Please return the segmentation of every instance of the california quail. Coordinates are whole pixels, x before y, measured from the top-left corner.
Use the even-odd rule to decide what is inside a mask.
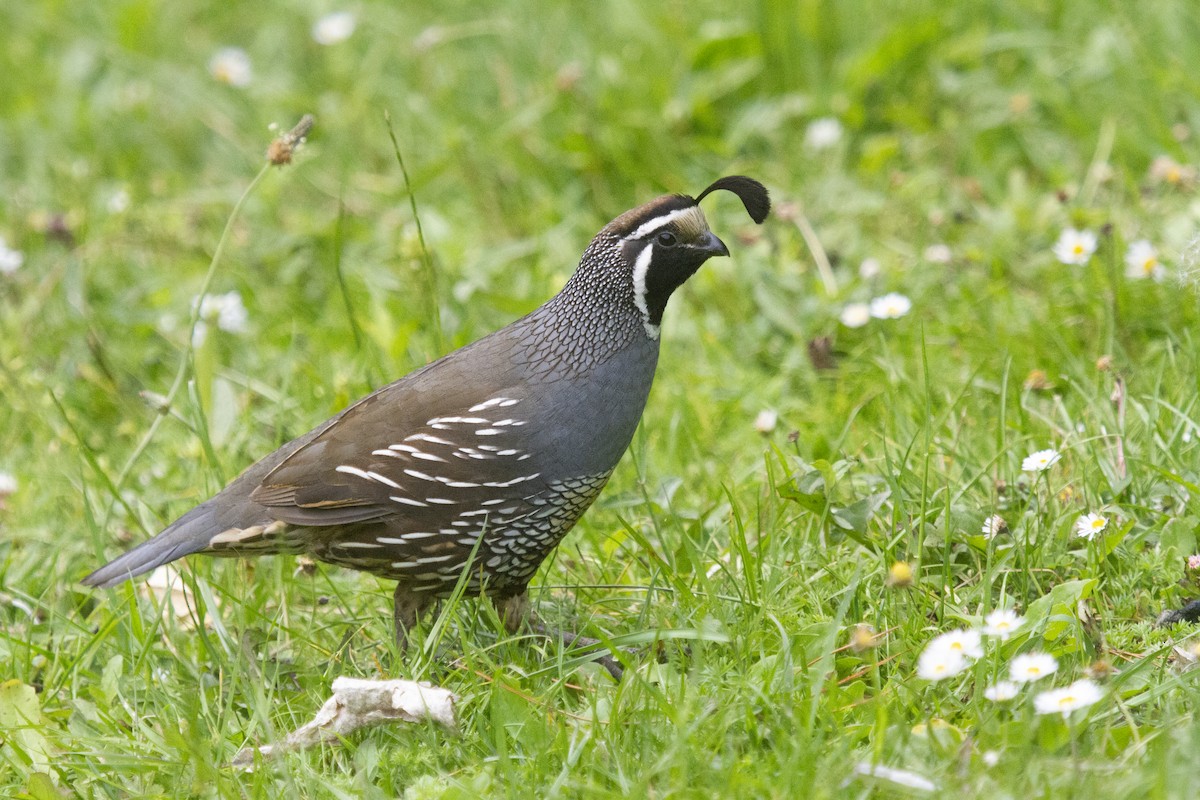
[[[762,223],[771,209],[766,189],[753,179],[733,175],[716,181],[697,197],[667,195],[620,215],[601,230],[586,249],[574,275],[557,295],[527,316],[372,393],[313,430],[252,465],[220,493],[183,515],[165,530],[83,579],[86,585],[108,587],[194,552],[233,556],[297,553],[397,580],[394,598],[397,636],[399,640],[434,599],[450,595],[465,568],[470,570],[468,592],[493,597],[511,628],[526,604],[525,589],[540,564],[596,498],[631,441],[650,391],[659,353],[659,327],[668,297],[710,257],[729,255],[725,244],[712,233],[697,203],[715,189],[736,193],[755,223]]]

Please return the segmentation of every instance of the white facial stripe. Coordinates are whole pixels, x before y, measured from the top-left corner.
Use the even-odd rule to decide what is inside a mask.
[[[659,336],[659,326],[651,324],[646,295],[646,276],[653,257],[654,244],[647,244],[638,255],[634,265],[633,274],[634,302],[643,318],[643,323],[649,337],[656,340]]]
[[[690,207],[676,210],[650,220],[643,224],[631,234],[624,239],[627,240],[636,240],[644,237],[670,223],[682,216],[691,214],[695,214],[698,209],[694,207]]]

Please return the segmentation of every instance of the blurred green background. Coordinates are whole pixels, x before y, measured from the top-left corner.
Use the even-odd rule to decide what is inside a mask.
[[[0,470],[17,482],[0,509],[0,650],[7,677],[36,688],[39,712],[28,724],[0,697],[3,788],[41,798],[52,786],[84,796],[669,796],[872,796],[900,790],[890,781],[846,778],[865,759],[915,769],[960,795],[1188,796],[1196,762],[1193,681],[1167,666],[1169,635],[1148,625],[1159,609],[1189,599],[1181,558],[1196,551],[1197,420],[1196,169],[1200,124],[1200,11],[1193,2],[972,2],[357,3],[45,2],[0,5],[0,237],[23,263],[0,277]],[[734,256],[705,267],[679,294],[666,318],[660,376],[634,447],[601,500],[538,578],[543,613],[612,637],[684,629],[695,641],[647,662],[618,688],[592,667],[563,668],[559,647],[499,639],[474,605],[452,610],[452,644],[410,669],[461,693],[462,734],[386,729],[241,775],[224,767],[243,742],[264,743],[311,716],[334,675],[412,674],[390,644],[386,584],[331,568],[293,577],[295,561],[187,562],[188,581],[204,605],[222,605],[216,630],[185,631],[133,590],[84,592],[77,579],[213,492],[253,460],[380,385],[535,308],[563,284],[591,236],[612,217],[663,192],[695,193],[722,174],[762,179],[778,204],[765,229],[754,229],[730,197],[705,209]],[[1094,725],[1076,729],[983,706],[984,672],[956,693],[915,680],[911,667],[924,641],[1006,597],[1024,609],[1064,579],[1098,583],[1032,626],[1031,640],[1077,672],[1100,660],[1122,665]],[[268,141],[307,112],[318,121],[293,165],[275,170],[248,196],[210,290],[239,294],[245,325],[210,325],[172,414],[149,436],[157,408],[187,353],[189,317],[230,211],[262,164]],[[839,321],[846,306],[890,292],[912,299],[910,313],[852,328]],[[1077,515],[1104,508],[1122,535],[1096,553],[1068,538]],[[1059,264],[1050,249],[1067,226],[1096,231],[1101,248],[1084,267]],[[1138,238],[1153,242],[1168,273],[1162,282],[1125,277],[1125,249]],[[968,539],[998,509],[1024,546],[1007,555]],[[1019,472],[1022,456],[1052,445],[1068,455],[1044,484]],[[890,633],[876,651],[833,656],[857,621]],[[918,583],[907,592],[884,588],[894,561],[913,563]],[[352,31],[316,31],[332,12],[351,12]],[[411,189],[433,266],[427,270],[410,201]],[[407,187],[384,118],[388,116],[409,173]],[[778,413],[772,430],[755,430],[762,410]],[[1120,377],[1126,411],[1110,402]]]

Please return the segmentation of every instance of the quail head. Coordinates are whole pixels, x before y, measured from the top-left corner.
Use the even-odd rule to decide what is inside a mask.
[[[524,607],[526,588],[539,565],[597,497],[633,437],[650,390],[658,358],[660,324],[669,296],[709,258],[730,253],[711,231],[698,203],[710,192],[724,189],[737,195],[754,221],[761,224],[771,208],[766,188],[748,177],[732,176],[716,181],[698,196],[666,195],[622,214],[603,228],[588,245],[573,276],[559,293],[527,316],[378,390],[249,467],[220,493],[184,514],[162,532],[87,576],[83,583],[106,588],[195,552],[228,557],[300,552],[332,564],[370,572],[398,581],[394,596],[397,637],[401,639],[427,605],[450,594],[466,570],[469,592],[493,597],[511,626]]]

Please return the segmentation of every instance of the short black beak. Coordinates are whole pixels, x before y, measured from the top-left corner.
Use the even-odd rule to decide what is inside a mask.
[[[723,242],[711,232],[707,232],[702,239],[696,246],[710,257],[722,256],[727,257],[730,255],[729,250]]]

